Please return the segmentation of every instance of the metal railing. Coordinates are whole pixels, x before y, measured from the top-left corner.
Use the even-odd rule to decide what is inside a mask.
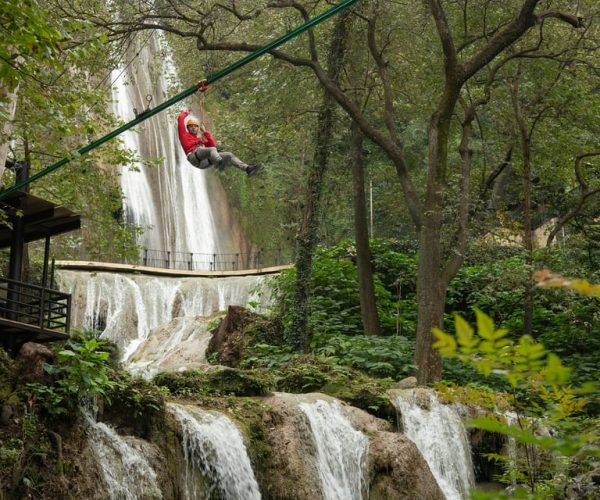
[[[193,271],[233,271],[251,269],[259,269],[293,263],[293,257],[291,252],[285,252],[280,249],[242,253],[230,253],[212,254],[192,252],[176,252],[147,249],[142,249],[140,256],[140,265],[152,267]]]
[[[71,294],[69,294],[31,284],[4,278],[0,278],[0,317],[10,320],[44,329],[69,333],[70,327]]]

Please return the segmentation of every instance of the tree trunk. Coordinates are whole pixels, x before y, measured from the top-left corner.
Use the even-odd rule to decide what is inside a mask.
[[[432,347],[433,339],[432,329],[435,327],[442,328],[447,286],[450,277],[445,277],[442,270],[443,262],[443,252],[441,233],[443,214],[445,182],[447,166],[449,129],[451,119],[460,91],[460,86],[447,83],[445,92],[436,112],[432,116],[429,128],[429,167],[425,200],[422,221],[419,231],[419,259],[417,281],[417,325],[415,355],[416,376],[419,384],[427,384],[441,380],[441,355]]]
[[[534,294],[533,268],[533,235],[531,189],[531,138],[530,133],[527,128],[519,99],[520,70],[513,84],[511,93],[513,108],[518,129],[521,147],[523,166],[522,174],[523,184],[523,244],[526,254],[526,261],[530,270],[525,289],[523,334],[532,336],[533,328]]]
[[[414,360],[416,368],[416,376],[419,384],[426,384],[441,380],[441,358],[438,352],[432,346],[433,340],[432,329],[435,327],[442,328],[445,303],[446,287],[441,273],[440,230],[434,221],[426,221],[419,234],[419,258],[417,280],[417,324],[415,354]]]
[[[307,352],[309,344],[309,333],[308,329],[309,317],[310,288],[313,252],[317,242],[317,237],[322,189],[322,182],[327,166],[334,123],[334,116],[337,105],[335,100],[329,92],[324,92],[320,112],[318,116],[315,141],[316,145],[313,161],[309,170],[307,197],[303,220],[298,236],[298,253],[296,261],[296,279],[293,304],[292,317],[289,329],[286,333],[286,340],[296,351]],[[348,12],[339,15],[331,38],[328,60],[328,76],[337,83],[340,75],[345,46],[346,28]]]
[[[9,138],[12,132],[13,127],[13,123],[17,102],[18,90],[18,86],[11,92],[4,86],[0,90],[0,97],[6,99],[6,103],[0,105],[7,118],[2,127],[0,142],[0,188],[4,186],[3,179],[9,147]]]
[[[350,147],[351,164],[353,176],[355,236],[357,255],[357,267],[362,321],[365,335],[380,335],[381,332],[376,303],[370,252],[364,184],[364,158],[362,149],[363,135],[357,124],[353,121],[351,126]]]

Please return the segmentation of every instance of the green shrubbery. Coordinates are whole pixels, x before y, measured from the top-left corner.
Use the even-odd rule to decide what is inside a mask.
[[[403,253],[397,241],[371,240],[371,249],[379,317],[384,336],[370,339],[363,335],[361,318],[354,244],[348,240],[330,248],[317,250],[313,263],[311,307],[311,352],[329,358],[335,362],[363,370],[371,375],[399,378],[409,373],[411,369],[413,343],[416,327],[416,282],[417,260],[416,255]],[[516,333],[523,329],[523,302],[531,270],[519,248],[495,246],[488,243],[476,243],[468,256],[466,263],[451,282],[447,294],[447,309],[473,321],[475,308],[483,310],[496,322]],[[573,380],[582,380],[600,376],[600,338],[593,333],[600,331],[600,309],[592,298],[571,293],[560,293],[551,289],[536,289],[533,330],[535,337],[563,358],[574,369]],[[557,248],[551,253],[538,253],[534,267],[541,267],[543,262],[550,262],[559,271],[575,269],[579,274],[594,278],[596,270],[589,267],[589,260],[567,248]],[[255,366],[280,366],[295,356],[281,341],[276,346],[264,341],[251,346],[247,362]],[[294,270],[284,272],[275,285],[280,298],[276,312],[285,327],[289,326],[295,277]],[[444,375],[457,384],[478,381],[479,376],[474,370],[451,361],[445,361]],[[503,381],[491,379],[489,383],[503,389]],[[446,322],[447,327],[453,322],[450,313]]]
[[[94,405],[97,397],[107,397],[107,393],[116,384],[110,377],[112,370],[108,363],[109,353],[102,350],[104,343],[95,338],[80,334],[72,337],[56,354],[56,362],[51,365],[47,363],[44,367],[45,371],[52,376],[52,383],[48,385],[40,383],[32,383],[27,385],[28,390],[40,406],[50,415],[73,415],[77,414],[81,406],[90,404]]]

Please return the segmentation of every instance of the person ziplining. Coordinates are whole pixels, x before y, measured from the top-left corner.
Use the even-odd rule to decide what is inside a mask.
[[[7,189],[0,190],[0,200],[4,199],[13,193],[70,162],[74,159],[86,154],[129,129],[198,91],[205,91],[207,86],[233,72],[299,35],[334,15],[351,6],[360,0],[342,0],[338,4],[319,15],[306,21],[301,25],[261,47],[221,70],[211,75],[152,109],[148,109],[137,115],[134,119],[103,136],[80,148],[71,152],[67,156]],[[201,147],[198,143],[203,142],[198,135],[199,127],[195,134],[190,131],[185,123],[184,131],[190,134],[190,145],[194,140],[195,148],[186,149],[182,141],[182,146],[188,155]],[[256,165],[247,165],[236,158],[240,164],[246,168],[237,167],[251,175],[261,169]],[[233,158],[223,161],[225,155],[216,151],[222,160],[215,164],[223,167],[227,164],[234,164]],[[206,163],[204,167],[200,166],[201,159],[197,168],[206,168],[212,165],[212,158],[210,164]],[[198,154],[204,154],[201,150]],[[233,157],[235,157],[232,153],[228,153]]]
[[[221,172],[227,165],[232,165],[245,172],[250,176],[255,175],[261,168],[259,164],[247,164],[236,157],[233,153],[225,151],[218,151],[216,142],[212,135],[200,121],[188,111],[181,112],[178,116],[178,130],[179,140],[189,162],[195,167],[201,169],[206,169],[212,166]]]

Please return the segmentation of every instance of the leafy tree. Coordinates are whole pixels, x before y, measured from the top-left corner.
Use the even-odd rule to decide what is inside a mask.
[[[0,139],[0,184],[4,173],[9,139],[13,128],[11,122],[14,116],[19,84],[25,78],[35,78],[35,74],[46,64],[59,64],[60,42],[63,36],[62,32],[52,25],[48,18],[48,13],[34,0],[23,2],[15,0],[8,0],[0,5],[0,25],[3,35],[0,39],[0,118],[3,123]]]
[[[11,18],[4,24],[5,28],[19,33],[16,45],[2,46],[13,56],[1,76],[9,87],[19,86],[15,117],[11,122],[12,132],[12,144],[10,153],[14,161],[24,162],[29,166],[30,175],[63,157],[70,156],[71,152],[114,127],[118,123],[109,108],[110,90],[107,84],[111,71],[112,56],[104,36],[97,36],[94,26],[82,19],[66,18],[52,5],[31,1],[9,11],[1,11]],[[121,149],[118,142],[78,160],[74,159],[70,165],[35,183],[32,187],[34,193],[82,214],[82,235],[62,237],[54,252],[61,256],[79,257],[86,254],[90,257],[133,256],[136,252],[134,241],[138,228],[126,226],[121,216],[122,196],[119,186],[117,168],[131,164],[134,158],[131,152]],[[15,2],[9,2],[1,8],[9,8]]]
[[[558,2],[546,11],[538,0],[511,1],[500,4],[444,4],[436,0],[429,0],[418,6],[378,1],[358,4],[352,11],[357,21],[352,26],[362,50],[351,54],[360,59],[365,68],[363,85],[371,97],[366,107],[360,107],[354,100],[357,81],[343,78],[338,82],[328,74],[323,55],[327,50],[329,26],[319,26],[304,37],[291,41],[283,48],[271,51],[273,58],[298,68],[296,74],[306,79],[306,69],[358,125],[364,135],[382,151],[386,161],[395,168],[402,191],[402,199],[419,239],[418,306],[418,327],[416,361],[420,382],[428,382],[440,378],[441,360],[432,347],[432,327],[441,326],[448,283],[464,261],[470,216],[471,179],[476,161],[474,131],[479,112],[489,103],[502,69],[512,58],[514,51],[523,53],[522,59],[546,53],[544,33],[560,29],[566,44],[576,46],[581,38],[572,28],[584,25],[578,16],[590,17],[594,4],[581,3],[581,12],[562,12],[573,8],[569,2]],[[214,63],[218,53],[220,66],[234,59],[237,53],[255,50],[269,37],[273,26],[286,30],[320,10],[321,4],[295,3],[256,4],[249,2],[218,4],[203,3],[193,9],[175,0],[162,0],[151,13],[145,6],[127,5],[127,15],[116,21],[107,15],[83,12],[117,41],[133,31],[157,29],[194,40],[198,50]],[[235,33],[226,28],[236,25]]]

